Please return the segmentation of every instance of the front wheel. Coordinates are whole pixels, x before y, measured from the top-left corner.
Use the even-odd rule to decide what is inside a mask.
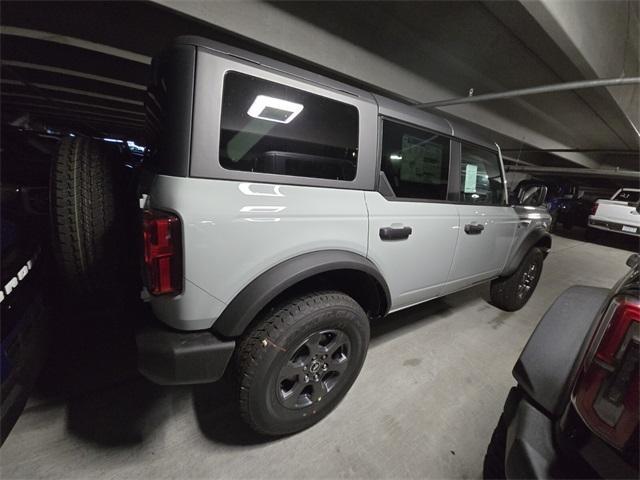
[[[540,278],[542,270],[544,255],[540,248],[534,247],[527,254],[515,272],[508,276],[497,279],[492,281],[490,295],[491,299],[491,303],[497,307],[506,311],[515,311],[520,309],[527,303],[534,291]]]
[[[269,311],[241,341],[237,353],[236,364],[240,386],[240,409],[243,419],[257,432],[270,435],[290,434],[307,428],[318,422],[333,410],[349,390],[359,373],[365,358],[369,341],[369,322],[366,314],[357,302],[345,294],[337,291],[324,291],[305,295],[288,300],[279,307]]]

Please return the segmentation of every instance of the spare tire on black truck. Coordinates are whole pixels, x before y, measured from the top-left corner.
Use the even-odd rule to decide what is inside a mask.
[[[118,148],[97,140],[79,136],[61,139],[59,151],[52,167],[51,190],[52,246],[65,297],[77,304],[88,306],[102,306],[124,302],[137,294],[137,244],[135,232],[135,193],[132,176],[128,177]]]

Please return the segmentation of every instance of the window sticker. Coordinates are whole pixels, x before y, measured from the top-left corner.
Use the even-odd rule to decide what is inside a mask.
[[[400,169],[400,179],[404,181],[427,184],[436,183],[441,175],[443,153],[443,149],[442,145],[435,143],[430,143],[433,138],[426,139],[420,138],[405,134],[402,138],[402,161]]]
[[[467,164],[466,167],[465,172],[464,193],[476,193],[477,172],[477,168],[478,169],[477,165]]]

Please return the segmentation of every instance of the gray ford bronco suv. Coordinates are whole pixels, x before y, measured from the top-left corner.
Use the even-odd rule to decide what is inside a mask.
[[[147,102],[148,125],[152,138],[142,190],[145,279],[150,302],[158,322],[138,332],[139,369],[146,377],[160,384],[187,384],[217,381],[229,369],[238,378],[241,415],[256,432],[277,435],[295,432],[315,424],[335,408],[357,378],[367,353],[370,320],[484,282],[491,282],[492,304],[509,312],[521,308],[531,296],[540,277],[543,260],[550,247],[549,215],[532,200],[510,205],[499,145],[449,120],[402,103],[264,57],[201,38],[182,37],[154,61]]]

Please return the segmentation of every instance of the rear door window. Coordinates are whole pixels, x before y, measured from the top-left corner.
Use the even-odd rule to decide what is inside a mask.
[[[447,186],[448,182],[450,139],[429,131],[408,126],[388,120],[383,120],[383,134],[381,167],[396,196],[402,198],[410,198],[432,200],[445,200],[447,196]]]
[[[356,175],[358,156],[358,109],[354,106],[288,86],[237,72],[228,72],[224,77],[221,123],[219,159],[223,169],[304,177],[352,181]]]
[[[466,203],[496,205],[505,205],[505,199],[504,184],[498,154],[490,150],[465,144],[461,145],[461,169],[460,200]]]
[[[632,203],[638,203],[640,199],[640,192],[636,191],[626,190],[622,190],[617,194],[613,200],[622,201]]]

